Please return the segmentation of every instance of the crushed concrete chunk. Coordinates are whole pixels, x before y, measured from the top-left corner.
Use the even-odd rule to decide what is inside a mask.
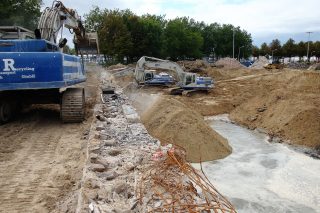
[[[90,164],[90,169],[95,172],[104,172],[106,169],[104,165],[100,164],[92,164],[91,166]]]

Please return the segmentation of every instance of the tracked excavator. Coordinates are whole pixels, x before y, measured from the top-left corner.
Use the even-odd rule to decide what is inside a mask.
[[[194,73],[190,73],[186,72],[176,63],[171,61],[147,56],[142,56],[138,61],[135,70],[135,79],[139,85],[171,85],[176,83],[176,87],[170,88],[168,92],[172,95],[176,95],[180,94],[188,96],[195,92],[203,91],[206,92],[213,88],[213,79],[210,77],[201,77]],[[172,71],[176,74],[177,80],[175,81],[173,77],[167,74],[155,74],[155,70],[149,70],[145,68],[168,70]]]
[[[85,116],[85,91],[79,84],[86,81],[84,66],[83,61],[80,57],[62,53],[62,49],[67,44],[67,39],[62,38],[58,41],[59,34],[66,28],[74,35],[74,41],[77,52],[81,53],[82,50],[93,49],[97,49],[97,42],[87,36],[80,17],[75,10],[65,7],[63,3],[59,1],[54,1],[51,7],[47,7],[42,13],[37,28],[34,33],[36,39],[24,39],[19,36],[15,39],[4,39],[0,40],[0,123],[5,123],[9,121],[17,110],[31,104],[60,104],[60,117],[63,122],[81,122]],[[21,29],[18,28],[17,34],[21,33]]]

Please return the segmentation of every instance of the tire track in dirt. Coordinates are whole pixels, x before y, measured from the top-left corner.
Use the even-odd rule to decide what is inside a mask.
[[[5,160],[0,162],[0,169],[2,172],[0,176],[0,197],[1,201],[0,208],[2,212],[46,212],[51,209],[56,200],[55,193],[59,197],[61,193],[66,189],[72,190],[73,185],[76,181],[71,178],[74,168],[79,168],[78,164],[81,162],[82,155],[81,148],[81,131],[77,131],[82,124],[66,124],[62,125],[58,120],[53,121],[49,119],[49,122],[43,117],[20,132],[4,139],[3,143],[9,143],[14,142],[18,149],[13,152],[3,153],[5,155],[12,155]]]
[[[23,112],[16,120],[4,125],[0,126],[0,212],[73,212],[76,205],[76,200],[82,174],[85,159],[86,141],[81,139],[83,135],[90,127],[92,118],[91,114],[87,114],[87,120],[79,124],[61,124],[59,117],[59,106],[49,106],[34,106]],[[92,67],[92,71],[87,73],[88,80],[85,86],[88,93],[87,100],[92,102],[87,111],[92,111],[99,80],[99,72],[101,68]]]

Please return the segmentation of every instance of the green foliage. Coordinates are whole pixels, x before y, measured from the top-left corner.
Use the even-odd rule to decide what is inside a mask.
[[[165,55],[169,57],[173,60],[197,58],[201,57],[201,52],[200,50],[203,44],[203,39],[200,33],[196,29],[192,28],[191,24],[187,18],[178,18],[169,21],[164,31],[164,43],[165,47],[164,51]]]
[[[274,39],[269,45],[270,51],[271,49],[271,55],[272,53],[273,51],[273,56],[282,56],[282,48],[281,43],[278,39]]]
[[[4,26],[8,26],[12,25],[21,26],[32,30],[36,28],[37,27],[37,23],[41,13],[40,11],[40,7],[42,2],[41,0],[1,0],[0,5],[0,25]]]
[[[306,55],[307,51],[307,43],[306,43],[302,41],[298,43],[297,46],[296,55],[300,57],[300,61],[302,57]]]
[[[296,49],[297,51],[296,45],[294,40],[290,38],[287,42],[283,45],[282,50],[283,55],[291,58],[293,56],[296,54]]]
[[[260,55],[264,56],[271,55],[271,51],[269,47],[266,43],[263,43],[260,48]]]
[[[252,49],[252,56],[255,57],[259,57],[260,55],[260,50],[257,46],[253,46]]]
[[[166,20],[164,16],[158,16],[149,14],[138,16],[129,10],[101,10],[95,6],[85,17],[85,24],[88,31],[98,31],[100,47],[101,51],[109,58],[121,60],[123,56],[127,58],[129,62],[137,60],[144,55],[166,58],[171,58],[172,60],[201,58],[204,55],[209,55],[213,53],[218,57],[232,56],[232,43],[233,29],[235,29],[235,56],[239,47],[244,46],[241,51],[246,58],[251,54],[252,42],[251,35],[245,31],[230,25],[220,25],[216,23],[207,25],[203,22],[198,22],[187,17],[178,18],[171,20]]]
[[[117,10],[113,11],[107,11],[105,12],[103,21],[98,32],[100,48],[100,51],[104,54],[115,57],[116,61],[123,61],[124,57],[129,55],[132,47],[132,39],[129,31],[123,20],[121,13]]]
[[[94,6],[92,10],[90,10],[89,14],[85,14],[84,16],[85,20],[85,28],[87,32],[97,32],[100,28],[102,24],[105,12],[108,12],[106,11],[102,11],[98,6]]]

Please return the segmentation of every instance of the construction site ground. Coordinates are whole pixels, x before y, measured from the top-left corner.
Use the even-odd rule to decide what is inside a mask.
[[[0,126],[0,200],[0,211],[9,212],[86,212],[90,209],[94,212],[136,212],[155,209],[165,205],[165,201],[154,200],[150,203],[146,203],[147,198],[151,199],[155,195],[149,193],[146,185],[144,197],[138,206],[137,183],[150,166],[150,161],[159,150],[158,139],[165,148],[167,143],[171,143],[183,146],[183,142],[189,144],[185,149],[193,152],[187,159],[195,162],[225,158],[233,151],[226,139],[208,127],[203,117],[228,113],[232,122],[267,133],[272,141],[289,143],[309,147],[319,154],[320,144],[320,73],[313,71],[291,70],[287,69],[281,70],[212,68],[200,69],[199,73],[213,77],[215,81],[215,87],[207,94],[195,94],[191,97],[166,95],[166,88],[152,87],[135,87],[132,68],[123,75],[115,77],[111,75],[123,70],[123,66],[107,70],[101,67],[88,66],[86,87],[87,99],[87,118],[82,124],[62,124],[59,120],[59,108],[55,106],[32,106],[19,115],[10,123]],[[101,96],[100,88],[111,85],[116,89],[116,96]],[[179,170],[182,175],[190,175],[183,170]],[[202,152],[198,142],[206,148]],[[225,200],[227,208],[233,209]],[[213,142],[213,146],[207,144]]]
[[[285,69],[281,70],[250,69],[246,68],[233,69],[219,68],[207,68],[200,72],[200,74],[213,77],[215,81],[214,89],[207,94],[195,93],[192,97],[180,96],[175,96],[174,98],[184,104],[190,109],[201,114],[203,116],[210,116],[222,114],[230,114],[230,118],[238,124],[253,129],[258,129],[269,134],[271,138],[277,138],[278,141],[283,142],[310,147],[319,150],[320,142],[320,73],[316,71],[296,70]],[[165,88],[151,87],[142,87],[138,92],[153,93],[162,93],[166,94]],[[131,82],[133,77],[125,76],[118,81],[124,86]]]
[[[86,145],[87,141],[86,138],[90,128],[92,120],[92,109],[95,103],[100,73],[101,69],[96,67],[90,67],[87,71],[87,82],[83,85],[86,89],[87,117],[83,123],[75,124],[62,124],[59,115],[59,105],[38,105],[32,106],[17,115],[13,121],[0,127],[0,212],[64,212],[68,209],[73,209],[76,203],[77,192],[80,186],[85,159]],[[60,210],[56,210],[58,205]]]

